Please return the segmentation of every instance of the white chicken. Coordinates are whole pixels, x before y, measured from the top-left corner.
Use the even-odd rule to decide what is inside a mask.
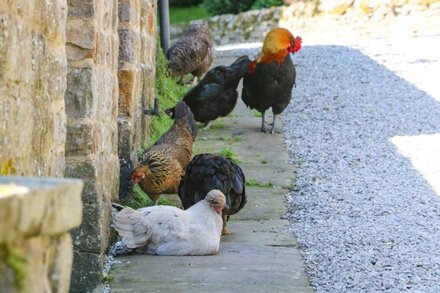
[[[182,210],[176,207],[170,206],[154,206],[142,208],[137,210],[128,207],[122,208],[119,212],[115,207],[112,219],[112,225],[122,238],[114,251],[115,255],[123,254],[132,252],[137,253],[143,253],[161,255],[208,255],[217,253],[219,248],[220,238],[223,225],[221,213],[226,203],[225,195],[220,190],[211,190],[206,196],[204,200],[200,201],[187,210]]]

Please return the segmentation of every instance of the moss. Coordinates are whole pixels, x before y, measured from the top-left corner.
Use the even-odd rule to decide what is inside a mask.
[[[27,262],[26,260],[20,251],[14,248],[8,244],[0,244],[0,263],[4,263],[7,267],[11,268],[14,274],[14,278],[15,286],[20,289],[24,288],[27,271]]]
[[[11,175],[16,174],[16,169],[13,164],[13,161],[10,157],[4,164],[2,163],[3,159],[1,156],[0,159],[0,175],[4,176],[7,175]]]

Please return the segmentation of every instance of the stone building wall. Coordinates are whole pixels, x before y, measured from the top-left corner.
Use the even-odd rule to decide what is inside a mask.
[[[66,87],[65,27],[67,8],[65,1],[47,0],[17,0],[13,1],[0,1],[0,165],[11,159],[18,175],[39,176],[64,176],[64,146],[66,134],[65,126],[66,118],[64,108],[64,92]]]
[[[95,286],[100,281],[104,255],[109,243],[109,226],[111,211],[111,201],[118,195],[119,163],[117,152],[118,134],[117,135],[118,89],[117,71],[118,65],[118,0],[68,0],[68,13],[66,30],[67,40],[66,47],[68,63],[67,80],[67,87],[65,98],[67,121],[66,162],[65,176],[83,179],[85,184],[82,196],[83,206],[83,224],[72,232],[74,248],[74,260],[71,287],[71,292],[82,292]]]
[[[150,116],[143,115],[142,110],[151,107],[153,102],[155,70],[155,57],[157,29],[156,25],[156,1],[150,0],[119,0],[119,64],[118,69],[119,91],[118,130],[119,135],[118,148],[120,163],[120,198],[130,197],[130,177],[133,166],[137,163],[136,154],[142,143],[149,135]]]
[[[16,0],[12,1],[0,1],[0,170],[16,171],[16,175],[45,176],[63,176],[83,179],[84,187],[81,198],[83,205],[83,224],[72,232],[74,251],[72,282],[71,292],[88,292],[100,282],[104,255],[109,245],[110,202],[118,200],[120,166],[119,157],[126,158],[129,162],[136,163],[136,154],[142,142],[149,134],[148,129],[150,118],[142,114],[143,109],[152,106],[154,91],[156,38],[156,0]]]

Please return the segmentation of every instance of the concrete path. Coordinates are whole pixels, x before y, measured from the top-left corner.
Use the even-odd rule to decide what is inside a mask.
[[[240,99],[236,108],[230,116],[215,121],[210,130],[200,130],[195,147],[195,153],[229,151],[236,155],[245,174],[249,184],[246,188],[248,201],[244,209],[232,217],[228,224],[233,234],[222,237],[219,254],[212,256],[182,257],[162,257],[146,255],[136,255],[117,258],[120,263],[114,264],[110,272],[114,279],[111,283],[111,292],[266,292],[313,292],[304,270],[304,265],[295,240],[288,230],[288,221],[281,218],[286,210],[284,196],[294,184],[294,170],[292,165],[288,163],[289,158],[284,147],[282,134],[270,135],[259,132],[261,118],[246,108]],[[216,60],[217,64],[231,64],[235,57],[223,57]]]

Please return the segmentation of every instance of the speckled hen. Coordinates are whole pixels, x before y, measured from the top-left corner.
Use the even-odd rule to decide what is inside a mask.
[[[168,61],[168,68],[171,74],[180,78],[180,82],[184,75],[190,73],[197,78],[201,78],[208,70],[214,59],[214,44],[212,35],[205,24],[191,24],[188,30],[184,32],[174,45],[169,48],[166,54]]]

